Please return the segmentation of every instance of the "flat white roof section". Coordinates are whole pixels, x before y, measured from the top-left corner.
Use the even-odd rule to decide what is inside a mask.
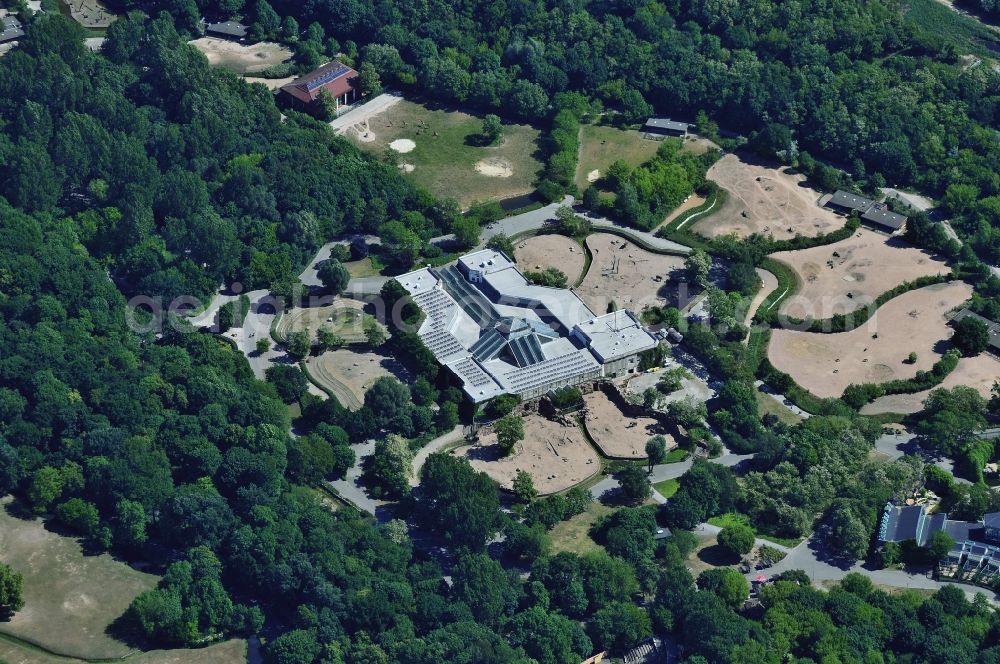
[[[615,312],[592,318],[577,325],[574,329],[603,364],[608,362],[653,348],[658,342],[631,312],[623,309]]]

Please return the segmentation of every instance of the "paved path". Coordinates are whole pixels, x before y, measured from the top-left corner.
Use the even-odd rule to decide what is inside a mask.
[[[898,459],[905,455],[911,455],[920,456],[927,464],[932,464],[945,471],[959,484],[972,484],[969,480],[955,476],[954,471],[954,462],[950,459],[939,457],[929,453],[917,444],[917,435],[910,433],[883,434],[876,442],[875,447],[876,451],[892,460]]]
[[[355,465],[346,472],[345,479],[327,482],[329,486],[333,488],[339,495],[363,511],[374,516],[378,514],[379,508],[386,504],[381,501],[377,501],[369,497],[362,485],[360,479],[362,474],[364,460],[374,452],[375,445],[374,440],[359,444],[351,445],[356,455]]]
[[[977,593],[984,593],[991,602],[995,604],[1000,600],[1000,595],[982,588],[963,584],[939,581],[932,579],[927,571],[916,571],[869,569],[862,564],[855,561],[840,561],[827,559],[824,553],[824,546],[815,538],[810,538],[792,549],[784,559],[764,572],[769,577],[790,570],[802,570],[817,584],[824,581],[841,581],[849,572],[859,572],[878,585],[902,588],[937,590],[948,585],[953,585],[964,591],[970,598]],[[753,571],[746,575],[749,579],[756,577],[760,572]]]
[[[755,384],[758,390],[775,398],[777,402],[796,415],[803,418],[810,418],[812,414],[800,408],[784,395],[776,392],[760,380],[756,380]]]
[[[587,218],[591,223],[593,228],[597,230],[606,229],[613,229],[628,236],[635,238],[649,245],[661,250],[678,254],[688,254],[692,251],[690,247],[655,235],[649,232],[638,230],[614,220],[599,216],[587,210],[581,206],[575,206],[576,211]]]
[[[419,450],[415,455],[412,463],[413,475],[410,481],[411,486],[419,486],[419,474],[422,467],[429,455],[440,450],[448,445],[462,441],[464,437],[464,426],[459,423],[453,430],[449,431],[430,441]]]
[[[391,107],[403,99],[401,94],[393,92],[386,92],[362,104],[355,106],[329,123],[332,129],[339,134],[343,134],[352,126],[365,121]]]

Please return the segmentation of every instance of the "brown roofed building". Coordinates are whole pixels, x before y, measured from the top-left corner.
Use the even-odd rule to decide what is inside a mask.
[[[358,72],[338,61],[333,61],[281,87],[280,94],[284,101],[294,109],[308,112],[317,110],[317,103],[320,93],[324,90],[332,96],[338,106],[351,103],[358,98]]]

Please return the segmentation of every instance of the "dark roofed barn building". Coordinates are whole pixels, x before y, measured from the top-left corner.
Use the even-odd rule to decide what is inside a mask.
[[[687,135],[690,125],[686,123],[676,121],[665,118],[649,118],[643,127],[643,131],[650,134],[669,136],[677,136],[682,137]]]
[[[239,41],[245,40],[248,36],[249,32],[247,26],[235,21],[223,21],[225,22],[210,23],[206,24],[205,31],[207,35],[214,37]]]
[[[977,314],[966,308],[964,308],[950,317],[953,323],[966,318],[972,318],[978,320],[987,326],[989,337],[989,349],[992,353],[1000,355],[1000,324]],[[994,515],[997,517],[998,541],[1000,543],[1000,513]]]
[[[2,30],[0,33],[0,43],[5,43],[16,40],[24,36],[24,32],[20,23],[14,16],[5,16],[0,23]]]
[[[356,100],[358,95],[358,72],[338,61],[333,61],[281,87],[280,95],[287,104],[294,109],[307,112],[315,112],[320,94],[324,90],[332,96],[337,106],[348,104]]]
[[[865,197],[839,190],[820,203],[843,214],[857,213],[861,220],[878,227],[882,230],[894,233],[904,228],[907,218],[903,215],[895,213],[889,210],[886,205]]]

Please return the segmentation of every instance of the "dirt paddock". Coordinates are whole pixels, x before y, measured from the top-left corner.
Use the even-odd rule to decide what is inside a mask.
[[[735,154],[726,154],[709,169],[706,176],[720,185],[729,194],[723,207],[694,224],[694,230],[709,238],[733,234],[743,238],[755,233],[771,235],[776,239],[790,239],[797,235],[813,237],[843,227],[845,219],[831,211],[817,206],[820,193],[803,185],[804,175],[790,173],[787,167],[776,167],[747,162]]]
[[[118,659],[132,651],[131,647],[112,638],[104,630],[123,614],[137,594],[156,586],[159,577],[136,570],[106,554],[86,556],[78,539],[60,535],[47,529],[40,518],[23,519],[13,515],[20,509],[9,496],[0,500],[0,561],[8,564],[24,576],[24,608],[16,613],[10,621],[0,622],[0,631],[61,653],[87,659]]]
[[[947,376],[938,387],[948,389],[961,385],[975,388],[984,398],[989,399],[994,382],[1000,379],[1000,359],[988,353],[983,353],[975,357],[963,357],[954,371]],[[863,407],[861,413],[867,415],[886,413],[910,414],[920,411],[931,389],[916,393],[884,396]]]
[[[605,313],[612,302],[619,308],[628,308],[638,312],[648,306],[660,306],[673,289],[669,283],[672,273],[683,269],[684,261],[683,257],[656,254],[645,250],[630,242],[617,236],[605,233],[597,233],[589,236],[585,241],[593,256],[593,260],[586,276],[576,291],[581,298],[594,312]]]
[[[291,51],[282,45],[271,42],[259,42],[255,44],[246,45],[214,37],[202,37],[188,43],[205,54],[211,66],[223,67],[239,74],[244,74],[262,71],[272,66],[288,61],[292,55]]]
[[[346,347],[340,349],[327,351],[317,357],[310,357],[306,362],[310,375],[325,387],[333,391],[344,407],[353,410],[359,409],[363,403],[365,392],[379,378],[385,376],[393,376],[406,383],[411,379],[410,373],[399,361],[394,358],[372,352],[359,352]]]
[[[546,234],[530,237],[517,243],[514,257],[521,271],[540,271],[550,268],[557,268],[565,274],[570,285],[580,278],[585,265],[585,258],[584,251],[577,242],[565,236],[556,234]]]
[[[584,417],[587,431],[606,456],[617,458],[629,458],[642,459],[646,458],[645,445],[649,438],[657,434],[664,435],[667,439],[667,449],[674,449],[677,445],[658,419],[650,417],[626,417],[615,403],[600,389],[584,396],[585,410]]]
[[[493,431],[489,428],[481,430],[479,445],[456,448],[451,454],[467,458],[475,469],[486,473],[505,489],[511,489],[515,475],[520,469],[529,472],[536,488],[543,495],[559,492],[570,488],[600,471],[600,461],[596,452],[588,442],[579,425],[567,426],[539,415],[532,415],[524,419],[525,439],[517,444],[511,456],[502,457]]]
[[[798,276],[802,285],[800,291],[783,302],[779,312],[800,319],[822,319],[863,308],[874,301],[881,294],[901,284],[923,276],[947,274],[950,270],[944,261],[898,239],[862,227],[851,237],[833,244],[801,250],[774,253],[772,257],[788,265]]]
[[[777,330],[773,330],[768,350],[769,359],[776,368],[788,374],[801,386],[820,397],[838,397],[850,383],[879,383],[913,376],[917,370],[929,370],[948,347],[951,332],[944,315],[971,296],[972,288],[963,282],[955,282],[933,285],[900,295],[879,308],[867,323],[849,332],[830,334]],[[913,365],[905,362],[910,352],[917,352],[917,361]]]

